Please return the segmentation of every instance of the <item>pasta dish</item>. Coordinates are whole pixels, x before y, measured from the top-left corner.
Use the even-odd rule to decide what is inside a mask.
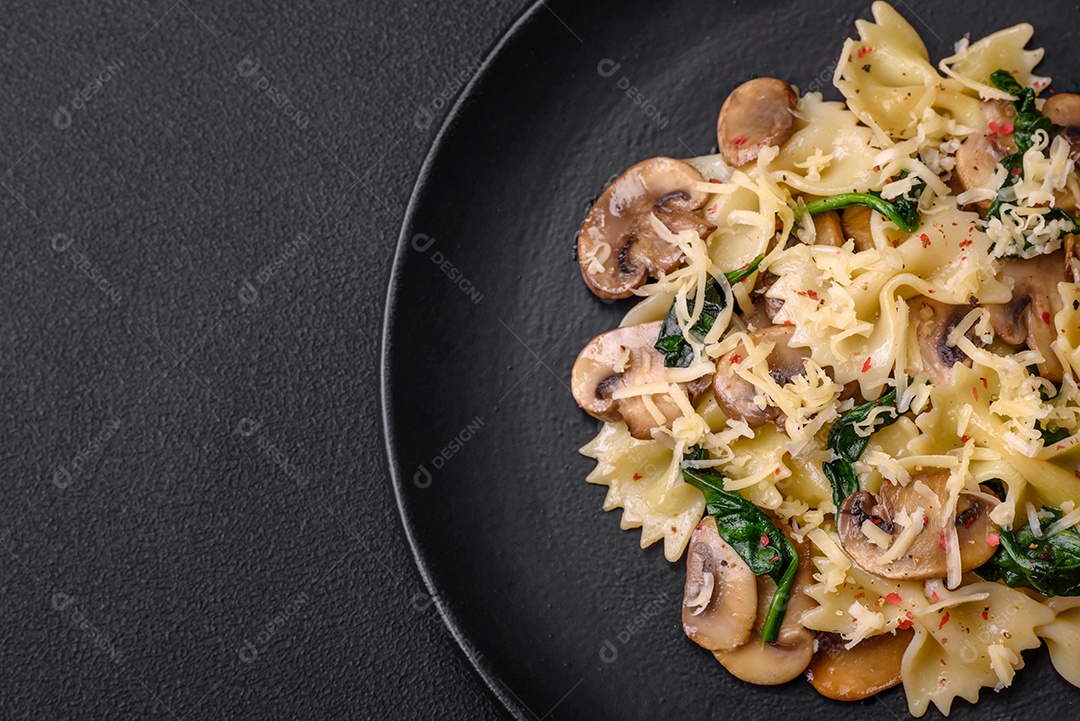
[[[1074,243],[1080,229],[1080,95],[1051,91],[1050,79],[1033,73],[1044,52],[1026,48],[1034,29],[1025,23],[955,47],[954,54],[933,65],[919,35],[890,5],[878,1],[843,46],[833,82],[845,100],[833,103],[776,78],[758,77],[735,88],[719,111],[716,155],[686,159],[652,157],[626,170],[598,197],[578,234],[578,259],[585,284],[601,299],[636,298],[620,327],[597,336],[581,352],[571,373],[574,400],[603,426],[581,452],[597,461],[587,481],[608,487],[604,510],[622,509],[622,529],[640,528],[642,547],[661,541],[668,561],[687,560],[681,620],[686,634],[739,680],[773,686],[805,676],[819,694],[854,701],[902,683],[912,715],[923,716],[931,703],[947,716],[956,697],[975,703],[982,688],[1007,688],[1024,664],[1023,652],[1046,644],[1056,671],[1080,687],[1080,268]]]

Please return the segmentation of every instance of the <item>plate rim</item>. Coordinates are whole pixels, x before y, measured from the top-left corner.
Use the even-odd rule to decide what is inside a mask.
[[[544,0],[532,0],[519,14],[486,52],[476,71],[457,95],[426,152],[412,187],[395,244],[394,254],[386,287],[386,300],[381,324],[379,362],[379,388],[380,418],[389,479],[394,494],[395,504],[410,553],[426,590],[442,622],[467,660],[472,670],[482,681],[487,691],[502,706],[500,710],[510,714],[519,721],[528,720],[530,711],[506,685],[496,680],[497,671],[466,642],[465,635],[436,592],[431,571],[407,518],[403,480],[398,467],[400,457],[390,430],[394,417],[388,373],[390,358],[388,339],[392,337],[391,325],[397,306],[398,280],[402,273],[406,249],[418,210],[420,197],[428,184],[435,161],[447,144],[447,136],[458,121],[468,98],[479,84],[486,79],[498,58],[511,43],[518,41],[537,19],[541,8],[550,10]]]

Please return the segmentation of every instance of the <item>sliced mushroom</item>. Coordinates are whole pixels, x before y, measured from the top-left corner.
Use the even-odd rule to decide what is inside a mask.
[[[656,277],[673,269],[683,256],[680,248],[659,235],[652,226],[650,218],[654,214],[673,234],[690,229],[703,238],[714,229],[698,213],[709,196],[694,185],[704,179],[696,169],[684,162],[663,156],[641,162],[625,171],[598,199],[584,221],[578,235],[578,258],[584,280],[594,294],[606,298],[626,298],[649,277]]]
[[[740,343],[733,351],[718,359],[712,385],[713,393],[721,409],[730,418],[746,422],[750,428],[757,428],[771,421],[782,426],[784,419],[779,409],[773,406],[759,407],[754,400],[759,393],[755,386],[738,375],[735,368],[747,355],[746,347]],[[808,348],[794,348],[789,345],[795,329],[793,325],[778,325],[757,330],[749,334],[755,345],[774,343],[773,348],[767,359],[770,376],[781,386],[786,385],[795,376],[805,375],[804,361],[810,357]]]
[[[649,408],[644,396],[615,399],[611,395],[620,388],[664,381],[664,358],[654,347],[662,321],[648,323],[614,329],[594,338],[580,353],[572,370],[571,387],[573,395],[579,406],[593,417],[606,422],[625,421],[632,437],[649,441],[655,428],[669,425],[683,413],[664,393],[648,396],[663,418],[657,419]],[[680,384],[693,400],[710,387],[711,377],[707,376],[688,384]]]
[[[687,557],[687,572],[682,609],[683,630],[691,640],[710,651],[730,651],[746,643],[754,626],[757,615],[758,594],[756,577],[736,551],[719,536],[714,518],[706,516],[691,536]]]
[[[871,220],[874,211],[867,207],[859,205],[852,205],[842,210],[842,226],[845,238],[851,239],[854,244],[855,250],[861,252],[876,247],[871,230]]]
[[[955,164],[956,175],[963,189],[968,190],[985,185],[995,171],[995,167],[1001,159],[1017,150],[1012,132],[1003,132],[1001,128],[1009,129],[1016,118],[1011,101],[1001,100],[983,101],[982,108],[988,126],[981,132],[977,131],[968,136],[961,144],[955,155]],[[989,201],[982,201],[976,205],[984,210],[989,207]]]
[[[1041,111],[1045,115],[1054,123],[1063,127],[1062,134],[1069,143],[1075,161],[1074,168],[1080,164],[1080,95],[1071,93],[1057,93],[1048,98]],[[1070,183],[1054,192],[1055,206],[1071,214],[1077,211],[1080,191],[1075,171],[1069,178]]]
[[[906,486],[887,481],[883,483],[878,498],[869,492],[861,491],[853,494],[846,499],[839,512],[838,531],[845,552],[864,570],[880,577],[893,580],[921,580],[947,577],[946,531],[949,523],[954,524],[959,541],[961,571],[968,572],[987,562],[996,548],[986,541],[991,533],[999,530],[989,521],[989,513],[998,505],[982,495],[960,493],[954,518],[946,518],[943,510],[949,495],[946,485],[950,474],[947,470],[913,476]],[[877,545],[863,530],[863,524],[867,521],[891,536],[889,548],[898,541],[903,529],[897,521],[902,511],[912,517],[921,506],[927,519],[903,554],[891,562],[882,558],[888,551]]]
[[[953,366],[958,362],[971,367],[971,359],[957,347],[948,343],[949,335],[960,321],[973,309],[971,305],[950,305],[923,297],[912,301],[920,353],[924,370],[928,373],[931,381],[936,384],[945,384],[951,382]],[[981,343],[972,329],[965,335],[977,345]]]
[[[755,160],[763,146],[781,146],[790,138],[794,130],[795,118],[793,113],[797,100],[795,92],[786,82],[773,78],[756,78],[740,85],[726,99],[719,115],[717,133],[719,148],[725,162],[732,167],[741,167]]]
[[[760,685],[778,685],[794,679],[804,672],[810,663],[814,653],[814,637],[800,622],[802,613],[814,603],[804,592],[814,581],[808,543],[796,544],[799,555],[799,564],[785,616],[776,643],[762,643],[760,634],[776,589],[776,583],[768,576],[758,577],[758,599],[757,618],[750,639],[744,644],[732,651],[714,653],[715,658],[731,673],[743,681]]]
[[[1057,284],[1066,280],[1066,255],[1062,250],[1028,259],[1007,259],[1002,261],[998,278],[1012,280],[1012,300],[1005,304],[987,305],[993,329],[1000,339],[1014,345],[1026,344],[1029,349],[1038,351],[1045,360],[1038,365],[1039,375],[1055,383],[1061,383],[1064,368],[1051,347],[1057,335],[1053,322],[1054,317],[1063,307]]]
[[[844,245],[845,241],[844,233],[839,213],[835,211],[829,211],[812,216],[816,234],[814,245],[823,246],[840,247]]]
[[[910,629],[898,629],[893,633],[888,633],[864,639],[849,650],[844,647],[846,643],[839,634],[823,633],[817,638],[815,653],[807,671],[808,680],[818,693],[828,698],[843,701],[862,700],[898,684],[901,680],[901,665],[904,654],[914,635],[914,631]]]

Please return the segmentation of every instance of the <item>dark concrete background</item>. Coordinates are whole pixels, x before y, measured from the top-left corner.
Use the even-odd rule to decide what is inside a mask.
[[[199,0],[63,6],[22,1],[4,7],[0,85],[0,211],[3,439],[0,520],[0,718],[499,718],[499,713],[434,612],[405,544],[387,475],[378,412],[378,344],[385,290],[400,222],[418,169],[456,90],[527,3],[522,0],[212,3]]]

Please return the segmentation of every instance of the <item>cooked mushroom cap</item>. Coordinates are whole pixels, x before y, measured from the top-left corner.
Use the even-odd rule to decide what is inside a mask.
[[[845,238],[853,240],[855,249],[859,252],[876,248],[871,229],[871,220],[874,211],[867,207],[859,205],[853,205],[842,210],[842,226]]]
[[[882,484],[879,500],[866,491],[854,493],[846,499],[839,512],[838,530],[844,550],[862,569],[880,577],[895,580],[921,580],[947,577],[947,554],[944,534],[948,523],[954,523],[958,537],[962,572],[971,571],[988,561],[996,549],[987,542],[988,535],[999,529],[989,521],[989,514],[997,504],[981,496],[961,492],[957,504],[955,518],[945,518],[942,510],[948,499],[947,483],[949,476],[948,470],[913,476],[906,487],[887,481]],[[895,520],[901,511],[913,514],[918,506],[926,512],[926,522],[904,554],[892,562],[883,562],[881,558],[887,551],[872,542],[862,529],[864,522],[869,521],[891,535],[894,544],[903,530]],[[933,502],[919,491],[918,482],[924,484],[937,500]]]
[[[1058,283],[1066,280],[1066,256],[1062,250],[1028,259],[1009,259],[1002,261],[998,279],[1011,279],[1013,283],[1012,299],[1009,303],[988,305],[992,326],[998,337],[1010,345],[1026,344],[1029,349],[1039,351],[1045,360],[1039,366],[1039,375],[1055,383],[1061,382],[1064,369],[1050,346],[1057,336],[1052,318],[1063,308],[1057,288]]]
[[[714,653],[715,658],[731,673],[743,681],[760,685],[778,685],[792,680],[804,672],[812,659],[814,651],[814,636],[799,623],[802,613],[814,603],[804,592],[814,582],[808,543],[797,544],[799,564],[785,616],[776,643],[762,644],[760,635],[769,606],[776,591],[776,583],[768,576],[758,577],[758,598],[757,619],[750,639],[743,645],[732,651]]]
[[[651,224],[650,217],[653,213],[673,234],[689,229],[703,237],[714,229],[698,214],[709,196],[694,185],[704,179],[696,169],[684,162],[663,156],[641,162],[625,171],[599,198],[585,219],[578,234],[578,258],[584,280],[594,294],[606,298],[626,298],[648,278],[671,271],[683,256],[679,247],[659,236]]]
[[[1080,128],[1080,95],[1072,93],[1056,93],[1048,98],[1041,111],[1045,115],[1055,124],[1068,128]]]
[[[715,519],[706,516],[691,536],[687,558],[687,573],[682,610],[683,629],[689,638],[710,651],[731,651],[748,641],[756,619],[758,596],[756,577],[739,555],[718,534]]]
[[[839,634],[827,633],[820,635],[816,642],[816,650],[807,672],[807,677],[812,686],[822,695],[835,700],[846,701],[862,700],[898,684],[901,680],[901,665],[904,653],[914,635],[913,629],[898,629],[894,632],[867,638],[849,650],[845,648],[845,642]]]
[[[651,440],[653,429],[667,425],[682,415],[681,409],[664,395],[653,395],[652,400],[664,418],[663,422],[657,422],[641,396],[613,400],[612,395],[619,388],[664,380],[664,358],[653,346],[657,339],[662,321],[648,323],[614,329],[594,338],[580,353],[573,367],[571,379],[571,390],[579,406],[592,416],[606,422],[625,421],[632,436],[639,439]],[[682,385],[692,400],[710,387],[711,378],[707,376],[697,381]]]
[[[1015,114],[1011,102],[1003,100],[994,100],[982,102],[983,114],[987,121],[987,128],[980,132],[976,131],[967,137],[960,146],[955,156],[956,166],[956,175],[963,189],[967,190],[984,185],[993,174],[997,163],[1004,157],[1017,151],[1012,133],[1005,134],[998,130],[1003,124],[1007,126],[1014,122]],[[983,201],[978,204],[985,209],[989,205],[989,201]]]
[[[923,368],[929,375],[932,382],[938,384],[951,382],[953,366],[957,363],[964,363],[970,367],[971,361],[963,351],[947,342],[949,335],[958,323],[972,310],[972,306],[951,305],[925,298],[919,298],[913,302],[915,314],[916,328]],[[979,341],[971,330],[966,336],[978,345]]]
[[[841,247],[846,242],[839,212],[834,211],[823,212],[812,217],[816,232],[815,245],[824,246]]]
[[[759,393],[753,384],[745,380],[736,373],[735,368],[747,355],[746,347],[741,344],[730,353],[718,359],[712,387],[714,396],[727,417],[745,422],[752,428],[757,428],[770,421],[782,423],[782,415],[778,409],[772,406],[761,409],[754,403],[754,399]],[[780,386],[786,385],[793,377],[805,374],[804,360],[810,357],[808,348],[790,348],[789,343],[795,329],[792,325],[779,325],[757,330],[749,334],[755,345],[772,342],[774,346],[768,357],[770,375]]]
[[[740,167],[755,160],[762,146],[781,146],[790,138],[794,130],[795,119],[793,113],[797,99],[794,91],[786,82],[773,78],[757,78],[740,85],[726,99],[718,119],[718,144],[724,160],[729,166]]]

